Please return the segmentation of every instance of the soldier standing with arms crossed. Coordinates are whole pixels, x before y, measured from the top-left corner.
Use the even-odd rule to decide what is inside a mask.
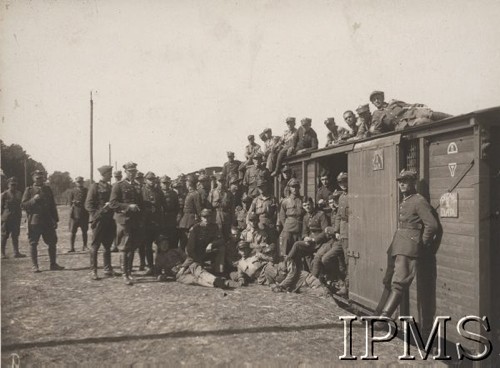
[[[111,263],[111,246],[116,234],[116,226],[113,217],[113,212],[109,206],[111,191],[111,185],[110,183],[113,166],[104,165],[104,166],[97,168],[101,175],[101,180],[97,183],[92,184],[88,192],[85,202],[85,208],[90,214],[92,234],[91,251],[90,259],[91,277],[94,280],[98,280],[97,270],[98,260],[98,251],[102,243],[104,249],[103,256],[104,276],[119,276],[120,274],[114,272]]]
[[[83,185],[84,181],[83,177],[79,176],[75,179],[76,187],[72,189],[69,195],[69,202],[71,206],[69,226],[71,235],[70,240],[71,249],[67,252],[75,252],[75,243],[77,230],[80,228],[82,233],[83,246],[82,251],[88,250],[87,244],[88,240],[87,232],[88,232],[89,215],[84,206],[88,191]]]
[[[142,197],[138,185],[135,180],[137,172],[137,163],[129,162],[122,166],[125,170],[126,178],[123,180],[114,184],[111,191],[110,202],[109,207],[115,212],[114,217],[117,227],[117,237],[121,239],[120,244],[122,255],[120,260],[123,273],[124,282],[128,285],[133,285],[133,280],[131,274],[133,260],[135,249],[137,249],[141,241],[141,217]]]
[[[7,258],[6,253],[6,248],[8,237],[11,236],[14,250],[14,258],[22,258],[27,256],[19,252],[19,243],[20,225],[22,216],[21,205],[22,193],[17,190],[17,180],[14,176],[8,179],[9,189],[1,194],[1,258],[3,259]]]
[[[38,264],[38,254],[37,247],[41,236],[48,246],[48,250],[50,262],[50,270],[55,271],[65,269],[56,263],[57,252],[56,245],[58,241],[56,231],[59,219],[57,209],[52,191],[49,187],[44,184],[45,174],[42,170],[34,170],[33,177],[34,184],[26,188],[21,201],[21,207],[27,212],[28,218],[28,237],[30,245],[30,250],[32,262],[32,271],[36,273],[40,272]]]

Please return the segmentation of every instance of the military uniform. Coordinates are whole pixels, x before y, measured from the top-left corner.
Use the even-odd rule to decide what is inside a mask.
[[[168,237],[172,244],[177,244],[179,239],[178,228],[177,230],[178,222],[178,218],[180,206],[180,203],[182,200],[178,194],[172,188],[162,192],[165,198],[164,219],[164,233]]]
[[[71,251],[74,251],[76,235],[78,228],[80,228],[82,233],[83,249],[87,249],[88,235],[89,214],[84,206],[85,201],[87,197],[88,189],[84,187],[74,187],[69,194],[69,202],[71,206],[70,213],[69,227],[71,236],[70,237],[70,241]],[[74,180],[77,182],[83,182],[83,178],[79,177]]]
[[[19,251],[19,242],[20,226],[22,215],[21,207],[22,193],[15,189],[8,189],[1,194],[1,248],[2,258],[6,257],[5,253],[7,241],[11,235],[15,258],[16,257],[25,257]],[[17,180],[10,178],[8,182],[17,184]]]
[[[48,247],[51,270],[58,270],[64,268],[56,264],[57,251],[56,246],[58,240],[56,232],[57,224],[59,220],[57,209],[52,190],[47,186],[43,184],[39,185],[34,185],[27,187],[22,197],[21,206],[27,213],[28,217],[27,221],[28,225],[28,237],[30,245],[32,263],[34,272],[39,272],[38,265],[38,256],[37,247],[41,236]],[[38,169],[33,175],[43,175]]]
[[[198,222],[202,207],[201,201],[199,193],[195,190],[190,189],[190,191],[188,192],[184,202],[183,216],[180,221],[179,226],[181,239],[180,241],[182,250],[186,247],[187,241],[187,234],[189,230],[192,226]]]
[[[131,272],[134,254],[135,250],[140,246],[142,240],[142,217],[140,212],[143,206],[142,196],[140,186],[135,180],[125,179],[116,183],[112,187],[110,199],[110,207],[114,212],[114,218],[116,222],[118,238],[121,239],[119,247],[122,252],[122,256],[121,260],[124,277],[129,280]],[[135,169],[136,164],[129,163],[123,166],[126,170]],[[133,204],[138,207],[138,211],[131,210]]]
[[[231,226],[233,222],[235,210],[235,201],[234,196],[232,193],[217,187],[217,188],[211,190],[208,200],[211,206],[215,211],[215,221],[218,226],[225,240],[228,240],[230,236]]]
[[[303,215],[302,200],[293,194],[291,194],[283,200],[280,206],[279,220],[283,227],[281,234],[280,255],[287,255],[295,242],[299,240],[302,232],[302,217]],[[291,179],[289,185],[298,185],[298,181],[295,179]]]
[[[243,183],[247,188],[247,195],[252,198],[258,197],[259,193],[257,183],[259,178],[264,174],[259,166],[253,165],[248,167],[247,168],[244,176]]]
[[[296,152],[296,148],[298,139],[298,132],[295,127],[291,126],[290,128],[286,130],[280,140],[280,144],[281,148],[278,153],[276,162],[276,166],[275,170],[273,174],[277,174],[281,168],[281,164],[285,158],[292,155]],[[287,118],[287,123],[291,122],[295,123],[295,118]]]
[[[215,272],[221,273],[224,271],[225,249],[225,245],[220,232],[216,224],[208,222],[210,223],[198,223],[194,225],[189,232],[186,250],[187,258],[184,264],[187,268],[193,262],[203,265],[205,261],[210,260],[212,269]],[[212,251],[208,252],[206,248],[211,243],[213,244]]]
[[[259,217],[259,221],[269,226],[275,226],[277,219],[277,209],[278,205],[276,200],[273,196],[269,195],[260,194],[255,198],[253,199],[249,209],[248,214],[254,213]]]
[[[319,209],[323,210],[324,211],[326,215],[330,215],[331,210],[328,205],[328,201],[330,196],[333,192],[330,188],[324,185],[320,186],[322,187],[319,187],[316,193],[316,202]]]
[[[90,218],[91,228],[93,233],[91,245],[90,267],[92,272],[97,273],[98,253],[101,243],[104,249],[103,258],[104,273],[107,275],[113,275],[113,271],[111,263],[111,246],[116,234],[116,226],[113,217],[113,212],[109,205],[111,193],[111,184],[102,180],[92,184],[89,190],[84,204],[85,208],[90,214]],[[102,173],[112,170],[112,166],[104,166],[98,169]]]
[[[153,242],[157,242],[160,235],[164,229],[165,198],[162,191],[156,187],[147,184],[142,187],[141,193],[142,195],[143,209],[142,213],[144,226],[144,239],[141,243],[139,248],[140,264],[142,269],[146,264],[148,268],[148,275],[154,274],[154,258],[152,246]],[[145,176],[146,180],[154,180],[157,178],[153,173],[149,172]]]
[[[328,222],[324,212],[319,210],[313,210],[313,211],[304,215],[303,220],[303,226],[302,237],[310,237],[315,239],[323,233],[324,229],[328,226]]]
[[[275,168],[276,158],[277,152],[280,147],[280,138],[277,136],[268,136],[267,133],[272,131],[268,128],[263,131],[263,137],[265,137],[263,155],[264,153],[264,159],[266,163],[266,167],[271,173]]]
[[[228,161],[224,163],[221,175],[222,175],[222,180],[226,187],[227,188],[229,188],[231,181],[235,180],[236,179],[242,179],[242,177],[240,177],[239,168],[241,164],[241,162],[233,159]],[[228,152],[228,157],[234,158],[234,153],[232,152]]]
[[[297,143],[296,147],[297,151],[303,150],[314,149],[318,149],[318,140],[316,132],[309,126],[307,129],[304,125],[311,124],[311,119],[306,118],[301,121],[304,124],[303,126],[299,127],[297,131]]]
[[[398,226],[388,250],[388,260],[386,272],[383,282],[385,286],[385,290],[377,308],[377,314],[381,311],[383,316],[390,317],[401,301],[403,293],[408,290],[415,276],[417,260],[422,247],[430,245],[438,229],[438,224],[431,207],[425,198],[415,192],[414,184],[417,177],[415,172],[404,170],[399,175],[397,180],[407,183],[408,187],[407,191],[403,193],[403,198],[400,204]]]
[[[339,238],[343,244],[344,249],[346,252],[348,247],[349,219],[349,205],[348,194],[345,190],[339,196],[337,212],[334,225],[335,232],[339,234]]]

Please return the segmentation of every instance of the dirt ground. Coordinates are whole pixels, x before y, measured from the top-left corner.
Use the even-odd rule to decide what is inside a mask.
[[[334,300],[305,294],[272,293],[268,287],[253,286],[227,291],[179,284],[175,282],[157,282],[151,278],[137,276],[138,282],[133,286],[126,286],[120,277],[91,281],[88,273],[89,257],[87,253],[66,254],[69,247],[69,235],[67,229],[68,208],[63,206],[58,209],[62,219],[59,226],[58,263],[66,267],[64,271],[50,273],[46,246],[41,245],[39,259],[42,273],[36,274],[31,273],[29,258],[13,259],[10,241],[7,250],[10,258],[1,262],[2,351],[1,360],[3,366],[12,366],[12,354],[18,354],[22,366],[44,367],[53,366],[79,367],[114,366],[139,367],[174,366],[293,366],[297,367],[322,366],[435,366],[438,362],[420,360],[416,351],[417,361],[404,363],[396,358],[403,353],[403,342],[398,339],[374,346],[379,361],[360,361],[359,356],[364,354],[364,327],[359,322],[353,324],[353,354],[359,358],[353,362],[338,360],[344,351],[344,327],[338,316],[353,315],[338,306]],[[28,255],[26,229],[22,228],[21,251]],[[118,269],[118,254],[113,252],[113,265]],[[77,249],[81,250],[81,237],[77,237]]]

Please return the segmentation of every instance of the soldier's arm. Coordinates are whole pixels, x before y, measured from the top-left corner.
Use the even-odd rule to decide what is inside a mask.
[[[188,239],[186,247],[186,255],[187,257],[183,265],[184,266],[189,265],[192,263],[197,261],[196,256],[196,246],[197,232],[196,227],[192,227],[188,235]]]
[[[422,242],[426,245],[430,243],[433,239],[438,230],[438,223],[432,212],[432,209],[429,203],[422,196],[416,204],[416,209],[415,207],[416,212],[422,221],[424,225],[424,229],[422,237]]]
[[[97,194],[97,184],[92,184],[89,191],[88,192],[85,201],[84,206],[87,211],[92,214],[96,212],[98,208],[97,201],[96,203],[95,198]]]
[[[36,203],[36,199],[32,197],[32,192],[31,187],[27,187],[24,192],[23,195],[21,202],[21,207],[28,212],[32,210]]]
[[[199,216],[201,212],[202,208],[202,202],[201,195],[197,192],[195,192],[194,196],[193,194],[193,199],[196,215]]]
[[[282,201],[280,206],[280,210],[278,218],[279,220],[279,224],[284,225],[286,218],[286,208],[285,203],[286,205],[286,199]]]
[[[56,223],[59,222],[58,212],[53,193],[50,187],[46,186],[44,186],[45,190],[49,207],[49,210],[52,218]]]
[[[318,147],[318,141],[317,134],[313,129],[312,132],[312,149],[317,149]]]
[[[341,218],[340,211],[337,211],[336,215],[335,216],[335,220],[333,226],[334,224],[334,230],[336,233],[340,232],[340,226]]]
[[[129,204],[120,202],[122,199],[121,187],[118,182],[112,186],[112,187],[109,204],[109,207],[116,212],[121,211],[125,212],[128,208]]]

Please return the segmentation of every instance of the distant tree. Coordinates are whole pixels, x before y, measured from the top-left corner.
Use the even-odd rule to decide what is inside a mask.
[[[45,170],[43,164],[31,158],[19,144],[12,144],[8,146],[0,139],[1,153],[1,167],[3,174],[2,178],[8,178],[14,176],[18,179],[19,185],[19,190],[23,191],[26,186],[31,184],[31,173],[35,170]],[[28,182],[25,184],[25,169],[28,177]],[[5,190],[4,184],[4,180],[2,180],[2,191]]]
[[[49,186],[50,186],[53,192],[55,197],[58,204],[62,204],[66,202],[66,198],[64,198],[65,192],[73,186],[74,184],[70,175],[69,172],[65,172],[55,171],[48,177]]]

